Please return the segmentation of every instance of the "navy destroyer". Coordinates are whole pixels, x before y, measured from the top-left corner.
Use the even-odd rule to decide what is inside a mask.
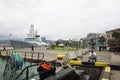
[[[37,35],[37,29],[35,32],[34,27],[32,24],[30,27],[29,33],[28,33],[26,38],[22,41],[16,40],[10,40],[11,44],[13,48],[28,48],[33,47],[31,46],[38,47],[44,45],[46,45],[46,43],[42,42],[41,41],[39,37],[41,36],[39,35]]]

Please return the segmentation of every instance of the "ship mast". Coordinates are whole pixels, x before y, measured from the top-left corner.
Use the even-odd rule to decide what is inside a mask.
[[[34,25],[31,25],[29,32],[27,35],[28,38],[36,38],[37,33],[36,33],[34,29]]]

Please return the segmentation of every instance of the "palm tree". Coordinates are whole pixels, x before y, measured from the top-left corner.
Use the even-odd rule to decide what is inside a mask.
[[[93,50],[95,45],[96,44],[93,37],[92,39],[91,37],[89,44],[92,48]]]

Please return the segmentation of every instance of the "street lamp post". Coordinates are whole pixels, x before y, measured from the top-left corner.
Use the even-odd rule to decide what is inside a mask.
[[[83,46],[83,40],[82,39],[80,40],[81,44],[81,49]]]

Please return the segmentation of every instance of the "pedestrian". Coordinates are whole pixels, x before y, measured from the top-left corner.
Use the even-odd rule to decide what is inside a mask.
[[[6,47],[7,47],[4,43],[3,47],[3,51],[6,51]]]
[[[94,50],[91,50],[89,54],[89,62],[90,60],[90,59],[94,59],[96,63],[97,57],[97,56]]]
[[[31,49],[33,52],[34,50],[34,46],[32,44]]]

